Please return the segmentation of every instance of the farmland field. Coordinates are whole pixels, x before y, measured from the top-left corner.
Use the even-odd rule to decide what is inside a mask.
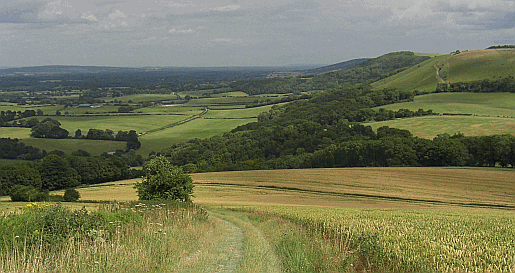
[[[147,115],[137,116],[121,115],[119,116],[98,116],[76,117],[54,117],[62,124],[61,127],[69,131],[72,136],[77,129],[81,129],[84,135],[86,134],[89,129],[103,129],[101,130],[109,129],[115,132],[115,133],[120,130],[125,131],[134,130],[140,134],[149,130],[156,129],[186,119],[188,116],[178,115]]]
[[[483,117],[461,116],[426,116],[421,117],[398,119],[387,121],[364,123],[370,126],[375,130],[380,127],[387,126],[394,128],[409,130],[414,136],[430,139],[435,137],[439,134],[447,133],[451,135],[458,133],[462,133],[467,136],[483,136],[495,134],[510,134],[515,135],[515,119],[511,118]]]
[[[307,255],[304,251],[317,251],[326,255],[337,255],[346,260],[337,262],[340,267],[339,272],[355,272],[354,267],[367,266],[359,260],[364,258],[372,272],[436,272],[509,272],[515,267],[515,246],[512,239],[515,235],[515,186],[515,171],[495,168],[351,168],[347,169],[325,169],[256,171],[191,174],[196,184],[194,202],[202,205],[212,212],[211,219],[216,222],[221,217],[235,217],[225,219],[245,230],[245,238],[251,234],[258,234],[260,244],[268,237],[287,269],[294,266],[282,252],[286,238],[298,255]],[[127,180],[80,188],[79,192],[88,207],[93,205],[86,200],[107,200],[128,201],[138,199],[133,185],[138,180]],[[308,255],[303,262],[297,260],[298,266],[313,268],[309,261],[312,257]],[[7,202],[0,202],[0,211],[8,210]],[[336,252],[316,248],[316,244],[322,244]],[[23,206],[19,203],[8,203],[12,206]],[[224,234],[237,237],[230,232]],[[209,253],[214,250],[204,249]]]
[[[201,118],[174,127],[151,133],[151,134],[142,135],[139,139],[142,144],[141,148],[136,151],[143,156],[148,156],[148,153],[152,151],[159,151],[174,144],[196,138],[201,139],[221,135],[239,126],[256,120],[246,119],[207,119]]]
[[[118,141],[95,140],[77,139],[46,139],[28,138],[21,141],[27,145],[33,146],[42,149],[47,150],[48,152],[56,150],[62,151],[68,154],[79,149],[89,152],[92,156],[98,156],[105,152],[113,152],[117,150],[126,150],[126,143]]]
[[[436,93],[416,96],[413,102],[408,102],[385,105],[374,109],[383,108],[389,110],[408,109],[415,111],[421,108],[425,110],[431,109],[437,113],[463,114],[498,117],[500,116],[515,117],[515,94],[511,93]]]

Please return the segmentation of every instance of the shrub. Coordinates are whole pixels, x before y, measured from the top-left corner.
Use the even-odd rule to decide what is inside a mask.
[[[77,201],[80,197],[80,193],[75,189],[66,189],[64,193],[64,194],[63,198],[65,202],[73,202]]]
[[[165,156],[158,156],[153,159],[144,165],[143,169],[145,173],[145,176],[141,182],[136,183],[135,187],[137,191],[140,200],[173,200],[190,201],[190,194],[192,194],[194,185],[189,174],[184,173],[182,169],[171,164]]]

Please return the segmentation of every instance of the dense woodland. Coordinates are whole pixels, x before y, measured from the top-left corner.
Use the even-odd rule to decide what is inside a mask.
[[[174,164],[203,171],[296,168],[390,166],[515,166],[515,138],[509,135],[480,137],[466,137],[462,135],[442,135],[432,140],[422,139],[413,136],[409,131],[383,127],[374,132],[371,127],[358,123],[367,120],[381,120],[390,118],[432,114],[432,111],[411,111],[404,109],[395,112],[382,109],[377,111],[369,108],[412,99],[413,93],[400,93],[394,90],[372,90],[367,84],[353,87],[344,87],[325,91],[308,100],[294,102],[284,106],[275,106],[267,113],[261,114],[257,122],[241,126],[223,136],[204,140],[196,140],[174,145],[161,153],[168,156]]]

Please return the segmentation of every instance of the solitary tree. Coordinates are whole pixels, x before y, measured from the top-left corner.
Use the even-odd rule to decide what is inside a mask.
[[[140,200],[147,200],[162,199],[173,200],[190,201],[190,196],[193,192],[193,183],[189,174],[184,173],[182,169],[171,164],[165,156],[158,156],[148,162],[143,168],[145,175],[143,178],[142,182],[136,183],[135,187]]]

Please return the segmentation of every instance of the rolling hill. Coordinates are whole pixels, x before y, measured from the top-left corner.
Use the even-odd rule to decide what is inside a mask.
[[[430,59],[423,62],[397,74],[373,83],[372,86],[377,89],[386,88],[395,88],[410,91],[417,90],[424,93],[428,93],[434,91],[439,80],[437,76],[438,69],[440,78],[447,83],[464,82],[477,80],[481,80],[486,78],[493,79],[503,77],[513,76],[515,72],[515,50],[511,49],[487,49],[462,52],[458,54],[436,55]]]

